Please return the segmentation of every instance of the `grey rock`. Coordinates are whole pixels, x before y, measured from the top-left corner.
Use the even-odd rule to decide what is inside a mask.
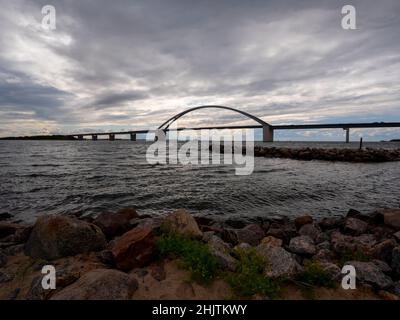
[[[327,240],[327,236],[325,237],[319,227],[313,224],[307,224],[300,228],[299,233],[299,234],[303,236],[307,236],[311,238],[315,243],[319,243],[324,241]]]
[[[289,245],[289,250],[292,252],[302,255],[314,255],[316,252],[316,248],[312,239],[308,236],[306,236],[302,235],[291,239]]]
[[[42,276],[36,276],[32,281],[29,289],[25,298],[27,300],[46,300],[47,298],[50,294],[52,290],[47,290],[43,288],[42,283]]]
[[[321,249],[317,251],[317,252],[312,258],[312,260],[316,261],[325,262],[330,262],[334,260],[334,256],[333,252],[327,249]]]
[[[328,218],[323,218],[319,223],[319,225],[323,230],[327,230],[332,229],[339,228],[343,225],[344,221],[345,220],[341,217],[337,218],[333,217],[326,217]]]
[[[267,265],[264,273],[266,277],[278,278],[276,277],[286,276],[290,277],[294,276],[302,271],[302,267],[298,263],[295,258],[294,255],[287,251],[281,247],[275,247],[263,244],[260,244],[256,249],[257,253],[262,257],[266,259]]]
[[[370,261],[374,264],[383,272],[386,273],[390,273],[392,270],[390,266],[385,262],[381,260],[374,259],[374,260]]]
[[[63,257],[75,255],[81,253],[86,253],[92,251],[99,251],[105,248],[106,244],[105,236],[97,226],[89,223],[65,216],[56,215],[43,216],[38,218],[35,224],[28,240],[25,246],[25,254],[34,258],[39,258],[47,260],[51,260]]]
[[[397,232],[393,234],[393,236],[399,243],[400,241],[400,231],[397,231]]]
[[[318,263],[324,271],[325,270],[332,278],[333,279],[337,281],[341,280],[343,275],[341,273],[341,269],[335,264],[330,262],[322,261]]]
[[[344,264],[347,265],[353,265],[356,270],[356,274],[357,280],[371,285],[376,288],[380,289],[384,289],[389,288],[393,285],[393,281],[389,276],[385,275],[377,265],[371,262],[349,261]]]
[[[368,224],[365,222],[359,219],[355,218],[347,218],[345,223],[344,230],[347,233],[354,235],[358,235],[362,234],[366,232],[368,228]]]
[[[251,224],[241,229],[237,229],[236,232],[238,243],[247,243],[253,246],[254,246],[258,245],[265,235],[264,230],[257,224]]]
[[[236,267],[236,261],[229,253],[231,249],[230,246],[221,239],[218,237],[214,235],[215,236],[212,236],[208,243],[209,243],[211,250],[211,252],[216,259],[223,268],[228,270],[230,271],[234,271]]]
[[[390,264],[392,259],[392,253],[393,249],[396,245],[395,241],[391,239],[388,239],[381,242],[376,245],[371,249],[370,250],[370,254],[377,259],[386,261],[386,262]]]
[[[71,285],[65,288],[50,298],[53,300],[125,300],[130,299],[132,295],[138,288],[138,283],[136,279],[125,273],[116,270],[102,269],[96,269],[85,274],[77,281]]]
[[[329,250],[331,246],[329,241],[324,241],[320,243],[316,246],[318,250],[322,249]]]

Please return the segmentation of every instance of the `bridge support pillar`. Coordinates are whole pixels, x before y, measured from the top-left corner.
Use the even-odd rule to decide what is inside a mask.
[[[109,134],[109,141],[114,141],[115,139],[115,134]]]
[[[98,136],[96,135],[92,135],[92,139],[93,141],[97,141],[98,140]]]
[[[270,126],[263,126],[263,142],[273,142],[274,140],[274,131],[272,127]]]
[[[78,140],[83,140],[83,135],[78,135]]]
[[[136,141],[136,133],[131,133],[130,136],[130,140],[132,141]]]
[[[350,128],[344,128],[343,130],[347,131],[346,132],[346,143],[349,143],[350,141]]]

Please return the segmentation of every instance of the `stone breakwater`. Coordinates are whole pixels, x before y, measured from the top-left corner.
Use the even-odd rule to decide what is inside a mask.
[[[234,275],[238,273],[239,252],[254,251],[264,264],[258,281],[285,279],[282,299],[307,298],[298,287],[299,279],[312,278],[316,298],[335,299],[383,299],[398,300],[400,295],[400,209],[380,209],[367,215],[351,209],[344,217],[326,218],[316,222],[310,215],[299,216],[293,220],[278,217],[259,220],[249,223],[233,220],[217,220],[194,216],[182,209],[162,217],[140,215],[133,209],[127,208],[114,213],[104,213],[93,219],[50,215],[39,217],[34,225],[27,226],[7,221],[8,217],[0,223],[0,299],[225,299],[233,297],[232,289],[223,276],[228,273]],[[217,262],[219,271],[207,287],[195,281],[188,282],[188,271],[174,258],[160,256],[156,248],[158,237],[166,231],[189,238],[197,244],[192,248],[205,247]],[[356,268],[357,290],[340,289],[342,267],[349,264]],[[45,290],[42,286],[42,266],[51,264],[56,268],[56,290]],[[323,283],[319,283],[318,275],[330,278],[339,288],[324,288]],[[270,299],[265,293],[243,297],[254,299]]]
[[[260,157],[265,157],[288,158],[302,160],[315,160],[336,161],[359,162],[375,162],[400,161],[400,150],[374,149],[370,148],[362,149],[356,149],[334,148],[330,149],[314,148],[302,148],[298,149],[269,147],[264,147],[256,146],[254,149],[254,155]]]
[[[315,160],[334,161],[357,162],[379,162],[400,161],[400,149],[395,149],[391,150],[387,149],[381,149],[369,148],[361,149],[339,148],[333,148],[329,149],[323,148],[294,148],[274,147],[254,146],[254,156],[258,157],[277,158],[285,158],[301,160]],[[224,148],[222,144],[220,147],[220,152],[224,154]],[[246,149],[244,146],[241,152],[246,153]]]

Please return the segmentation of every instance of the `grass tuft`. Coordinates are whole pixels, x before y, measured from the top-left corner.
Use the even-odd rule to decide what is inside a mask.
[[[245,250],[241,249],[237,250],[238,263],[237,264],[236,272],[226,274],[225,279],[235,292],[238,295],[248,297],[257,294],[265,295],[273,299],[280,297],[280,290],[279,281],[271,279],[264,276],[264,272],[267,262],[264,258],[257,255],[257,254],[254,248]]]
[[[211,253],[209,246],[197,240],[189,238],[179,234],[165,232],[156,238],[156,252],[161,257],[169,256],[167,257],[180,258],[185,268],[191,271],[192,279],[198,282],[207,284],[213,280],[218,270],[218,263],[214,256]]]

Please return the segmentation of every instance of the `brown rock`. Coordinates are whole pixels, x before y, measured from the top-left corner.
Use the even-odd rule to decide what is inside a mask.
[[[308,236],[299,236],[291,239],[289,245],[289,250],[294,253],[296,253],[302,255],[314,255],[316,252],[316,248],[312,239]]]
[[[400,208],[395,208],[393,209],[383,209],[378,211],[382,216],[383,214],[384,223],[389,226],[395,229],[396,230],[400,230]]]
[[[169,231],[174,232],[188,236],[198,237],[202,237],[202,233],[199,228],[196,221],[192,215],[183,209],[179,209],[166,217],[163,223],[163,228]]]
[[[313,224],[307,224],[303,226],[302,226],[299,231],[299,234],[303,236],[307,236],[311,238],[315,243],[319,243],[325,240],[324,235],[318,226],[317,226]]]
[[[127,208],[126,209],[122,209],[115,213],[102,213],[92,222],[96,225],[101,229],[108,239],[112,239],[113,237],[118,236],[130,230],[131,228],[130,220],[140,217],[139,216],[134,208]]]
[[[276,238],[272,236],[268,236],[262,239],[260,244],[271,246],[278,246],[278,247],[282,246],[283,243],[281,239]]]
[[[396,301],[400,300],[400,297],[396,295],[384,290],[380,290],[378,293],[378,294],[382,299],[392,301]]]
[[[144,227],[138,227],[129,231],[116,240],[113,246],[112,251],[117,269],[126,271],[136,267],[141,267],[150,262],[153,255],[155,240],[153,229]]]
[[[328,218],[323,218],[319,223],[319,225],[322,229],[326,230],[333,229],[341,227],[344,223],[344,219],[341,217],[338,218],[334,217],[326,217]]]
[[[247,243],[253,246],[254,246],[258,245],[265,235],[264,230],[257,224],[251,224],[241,229],[236,230],[236,232],[238,243]]]
[[[297,217],[294,222],[295,222],[296,228],[299,229],[303,226],[307,224],[309,224],[313,223],[313,219],[312,217],[308,215],[304,215],[304,216]]]
[[[25,246],[25,254],[34,258],[40,258],[50,260],[92,251],[99,251],[105,248],[106,242],[104,235],[98,227],[92,224],[69,217],[57,215],[40,216],[36,222]]]
[[[122,272],[116,270],[102,269],[96,269],[85,274],[77,281],[54,295],[51,299],[54,300],[125,300],[130,299],[133,293],[137,290],[138,286],[137,280]]]

